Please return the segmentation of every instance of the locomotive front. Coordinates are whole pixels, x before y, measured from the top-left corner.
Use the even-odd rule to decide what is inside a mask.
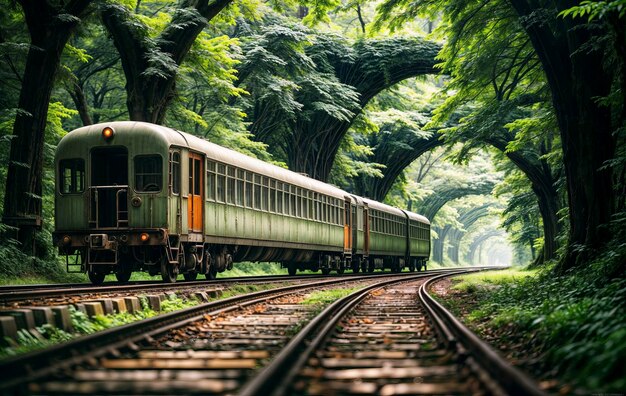
[[[127,281],[133,270],[144,269],[156,273],[167,240],[168,226],[168,163],[169,147],[173,144],[185,144],[181,136],[179,142],[171,142],[177,138],[164,128],[148,124],[132,122],[117,122],[89,126],[70,132],[59,143],[55,157],[56,179],[55,204],[55,229],[53,239],[61,254],[66,255],[69,272],[87,272],[94,284],[102,283],[106,274],[115,273],[119,281]]]

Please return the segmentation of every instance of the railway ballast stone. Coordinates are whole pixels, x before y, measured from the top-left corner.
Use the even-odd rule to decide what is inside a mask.
[[[70,313],[68,306],[56,306],[51,308],[55,318],[55,322],[57,327],[65,331],[69,331],[69,332],[73,331],[73,325]]]
[[[166,292],[167,299],[172,300],[176,300],[178,298],[176,293],[174,292],[168,292],[167,294]]]
[[[15,309],[13,310],[0,312],[0,316],[10,316],[14,318],[16,324],[18,329],[34,329],[36,325],[35,326],[35,321],[33,313],[30,309]]]
[[[55,320],[54,315],[50,307],[31,307],[29,308],[33,313],[34,317],[36,326],[41,326],[47,324],[55,327]]]
[[[0,316],[0,345],[6,345],[5,337],[7,337],[15,340],[17,337],[17,326],[14,317],[10,316]]]
[[[126,307],[128,312],[132,314],[137,312],[141,310],[141,304],[139,298],[131,296],[132,297],[125,297],[124,299]]]

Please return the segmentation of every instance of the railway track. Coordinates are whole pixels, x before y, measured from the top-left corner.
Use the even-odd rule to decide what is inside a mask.
[[[156,317],[72,341],[68,343],[0,363],[0,393],[47,394],[207,394],[280,395],[285,394],[510,394],[543,395],[534,383],[512,367],[464,327],[427,294],[430,283],[444,276],[469,271],[458,270],[379,277],[367,276],[334,278],[239,296]],[[297,303],[309,291],[361,284],[362,289],[332,303],[316,316],[311,307]]]
[[[236,388],[259,366],[280,349],[290,339],[288,329],[295,331],[307,314],[307,308],[281,303],[281,299],[320,288],[380,282],[381,276],[352,276],[335,278],[278,288],[225,299],[162,315],[80,338],[40,351],[27,354],[0,362],[0,393],[72,394],[87,393],[153,393],[170,394],[185,388],[185,393],[227,390]],[[423,273],[415,275],[408,274],[394,275],[393,279],[407,279],[431,275]],[[263,314],[254,307],[268,305],[269,300],[274,301],[274,306],[263,308]],[[179,344],[181,334],[186,334],[182,341],[197,341],[202,343]],[[242,320],[234,312],[249,314]],[[205,342],[207,334],[212,334],[211,342]],[[265,315],[268,321],[260,320],[259,315]],[[285,331],[276,333],[279,328]]]
[[[241,390],[240,395],[329,395],[375,394],[386,395],[445,394],[475,394],[544,395],[534,382],[512,366],[466,328],[428,294],[427,290],[432,282],[451,274],[444,274],[427,280],[386,282],[386,286],[374,285],[352,294],[329,306],[293,339],[272,362]]]

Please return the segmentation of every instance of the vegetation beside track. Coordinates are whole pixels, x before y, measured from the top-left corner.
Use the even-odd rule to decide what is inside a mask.
[[[555,277],[549,270],[537,271],[512,270],[459,276],[452,280],[454,286],[448,293],[440,294],[439,298],[475,332],[501,349],[507,356],[537,377],[546,381],[545,386],[559,386],[560,392],[571,393],[570,386],[592,392],[619,392],[626,389],[626,369],[623,363],[626,355],[626,279],[607,279],[604,275],[606,267],[599,263],[589,271],[572,276]],[[557,385],[552,378],[557,378],[561,384]]]
[[[0,348],[0,359],[6,358],[36,350],[46,348],[56,344],[70,340],[74,338],[145,319],[155,316],[195,306],[201,302],[195,298],[182,298],[171,293],[167,299],[161,302],[161,311],[151,309],[145,297],[139,297],[143,309],[134,313],[125,312],[107,315],[97,315],[91,318],[71,305],[70,310],[74,332],[70,333],[48,325],[37,327],[37,334],[32,334],[25,330],[19,330],[17,341],[6,337],[4,341],[6,346]],[[285,286],[286,285],[278,283],[270,284],[250,284],[234,285],[226,290],[218,297],[209,298],[209,301],[213,301],[239,295]]]

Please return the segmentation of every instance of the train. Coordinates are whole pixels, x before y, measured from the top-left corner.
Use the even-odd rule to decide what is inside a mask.
[[[406,268],[412,271],[425,269],[430,253],[430,222],[423,216],[352,194],[334,186],[223,147],[193,135],[163,126],[142,122],[120,121],[86,126],[70,132],[61,139],[56,149],[55,224],[53,243],[65,259],[68,272],[86,272],[92,284],[102,284],[106,275],[114,274],[119,282],[127,282],[134,271],[146,271],[153,276],[160,274],[165,282],[175,282],[181,273],[185,280],[195,280],[199,274],[212,279],[238,262],[278,262],[292,275],[305,270],[342,273],[346,270],[370,272],[380,268],[398,272]]]

